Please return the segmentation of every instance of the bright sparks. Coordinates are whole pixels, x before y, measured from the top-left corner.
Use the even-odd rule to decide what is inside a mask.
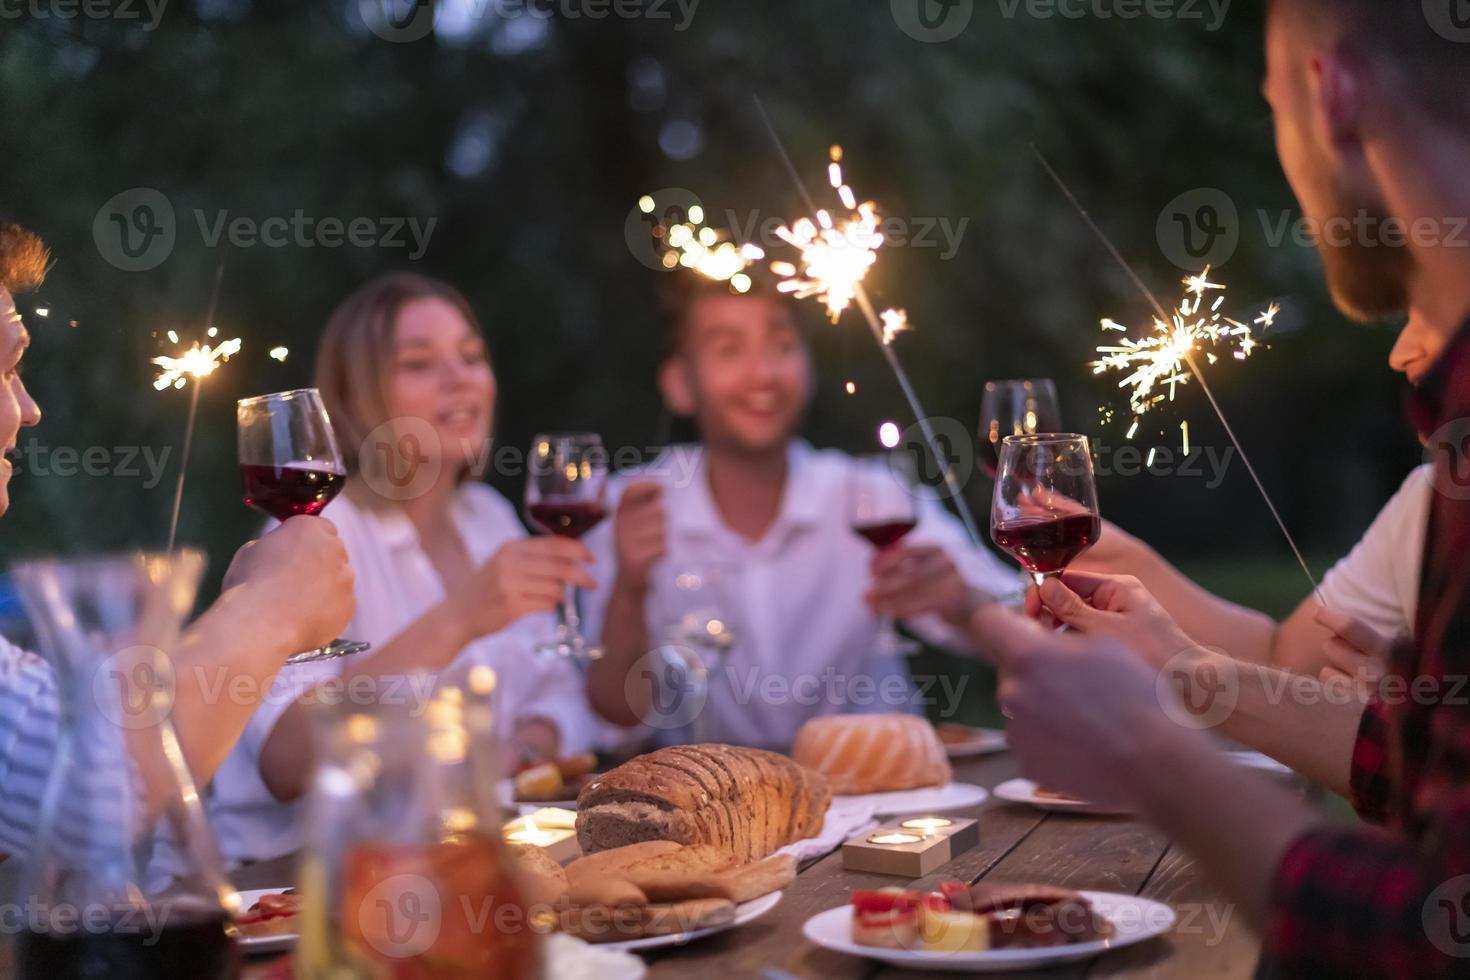
[[[154,382],[155,389],[161,391],[170,387],[182,389],[192,377],[196,382],[213,373],[218,366],[241,350],[241,339],[236,338],[222,342],[217,346],[195,344],[177,358],[164,355],[153,358],[151,362],[160,368],[160,373]],[[177,333],[169,330],[168,337],[177,344]]]
[[[1223,315],[1225,285],[1210,281],[1208,266],[1201,274],[1184,279],[1185,295],[1167,324],[1155,317],[1153,334],[1140,340],[1124,337],[1116,344],[1097,347],[1101,359],[1091,363],[1095,374],[1117,371],[1125,375],[1117,387],[1130,389],[1129,399],[1134,418],[1127,435],[1130,440],[1137,431],[1139,418],[1158,404],[1174,400],[1179,386],[1190,382],[1189,355],[1203,353],[1211,366],[1219,361],[1215,352],[1222,344],[1234,348],[1233,356],[1240,361],[1249,358],[1262,343],[1253,327]],[[1280,307],[1274,304],[1253,322],[1263,332],[1272,325]],[[1104,319],[1101,329],[1126,333],[1126,329],[1111,319]]]
[[[745,270],[753,263],[765,258],[764,250],[753,244],[738,246],[725,235],[713,228],[704,225],[705,211],[700,205],[688,207],[686,221],[661,228],[662,242],[665,249],[661,261],[666,270],[688,269],[715,281],[727,282],[736,293],[747,293],[752,287],[752,280]],[[657,204],[652,197],[646,195],[639,200],[639,208],[644,213],[654,213]]]
[[[289,355],[289,348],[282,346],[278,346],[271,349],[268,353],[269,357],[278,361],[284,363]]]
[[[799,266],[784,262],[772,264],[772,271],[783,279],[778,288],[799,298],[816,297],[827,309],[830,318],[835,324],[855,298],[862,283],[877,260],[877,251],[884,242],[876,206],[873,202],[858,203],[852,188],[844,180],[841,162],[843,152],[839,146],[832,146],[828,180],[848,214],[840,220],[825,210],[777,229],[776,235],[801,253]]]
[[[909,326],[906,311],[902,310],[888,309],[880,313],[883,329],[883,343],[887,345],[891,344],[897,335],[908,330]]]

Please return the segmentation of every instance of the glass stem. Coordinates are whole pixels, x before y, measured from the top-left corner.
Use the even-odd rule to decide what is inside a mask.
[[[568,582],[565,586],[565,592],[561,607],[561,623],[564,634],[568,637],[576,637],[579,633],[580,621],[577,609],[577,595],[576,586]]]

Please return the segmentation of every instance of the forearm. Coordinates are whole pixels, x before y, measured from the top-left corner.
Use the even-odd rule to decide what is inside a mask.
[[[649,649],[644,606],[646,599],[646,591],[629,584],[620,577],[608,600],[602,634],[603,656],[590,665],[587,675],[588,698],[594,710],[602,717],[614,724],[630,727],[641,723],[647,713],[649,692],[639,686],[635,691],[625,682],[637,662]]]
[[[434,606],[394,637],[368,655],[344,659],[342,672],[333,680],[347,687],[357,678],[381,679],[419,673],[434,674],[446,667],[472,639],[462,619],[447,601]],[[312,708],[304,695],[284,710],[262,746],[258,765],[263,782],[277,800],[289,803],[304,794],[315,763],[311,714]]]
[[[1196,584],[1151,548],[1142,546],[1128,569],[1148,590],[1185,632],[1198,643],[1226,650],[1233,658],[1253,663],[1270,663],[1276,624],[1268,615],[1227,601]]]
[[[1138,755],[1148,763],[1123,770],[1144,818],[1162,830],[1198,860],[1258,929],[1266,919],[1273,881],[1286,851],[1304,834],[1323,823],[1323,818],[1293,792],[1263,776],[1229,762],[1202,737],[1180,737],[1180,730],[1163,720],[1164,728],[1149,737],[1146,749]]]
[[[172,657],[177,687],[171,716],[187,763],[197,783],[207,783],[231,751],[286,658],[294,652],[295,630],[260,611],[246,584],[226,591],[186,632]]]
[[[1193,661],[1182,661],[1174,665],[1187,672],[1192,671],[1193,689],[1215,692],[1215,696],[1229,697],[1233,687],[1236,700],[1219,725],[1219,732],[1284,763],[1297,772],[1345,797],[1349,795],[1352,756],[1364,706],[1348,689],[1327,689],[1315,678],[1254,664],[1241,663],[1217,652],[1198,650]]]

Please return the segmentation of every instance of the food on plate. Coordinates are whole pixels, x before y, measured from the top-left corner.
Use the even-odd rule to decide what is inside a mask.
[[[513,845],[508,845],[509,852],[518,870],[523,897],[528,907],[553,905],[567,893],[569,887],[566,872],[543,848],[531,845]]]
[[[573,799],[590,780],[592,771],[596,765],[596,756],[590,752],[525,767],[516,774],[513,780],[515,798],[518,802],[539,803]]]
[[[245,912],[236,917],[235,921],[240,939],[260,939],[284,935],[294,934],[297,930],[296,918],[300,910],[300,900],[294,889],[288,889],[278,894],[264,895]]]
[[[1075,797],[1061,792],[1044,789],[1040,787],[1036,787],[1033,791],[1034,796],[1040,799],[1055,800],[1064,802],[1079,803],[1085,802]]]
[[[982,883],[968,888],[959,882],[944,882],[939,892],[925,893],[894,888],[852,893],[852,936],[855,943],[883,948],[940,953],[981,952],[991,949],[1054,947],[1098,940],[1112,935],[1113,927],[1081,894],[1065,889],[1041,885]]]
[[[935,731],[942,744],[949,746],[967,743],[975,740],[981,734],[976,729],[963,725],[948,723],[935,725]]]
[[[742,864],[764,858],[785,845],[813,836],[821,827],[831,796],[825,777],[773,752],[715,744],[668,747],[636,758],[593,779],[578,795],[576,825],[578,841],[585,855],[640,842],[663,840],[689,845],[710,845]]]
[[[646,841],[588,855],[571,862],[565,869],[570,887],[556,907],[560,928],[589,942],[611,942],[674,934],[726,924],[733,920],[737,905],[780,890],[795,877],[796,861],[788,855],[775,856],[752,864],[739,865],[729,853],[709,845],[683,845],[668,841]]]
[[[923,718],[902,714],[824,716],[807,721],[798,732],[792,749],[792,759],[826,776],[834,793],[847,795],[906,790],[948,784],[952,774],[945,750],[933,726]]]

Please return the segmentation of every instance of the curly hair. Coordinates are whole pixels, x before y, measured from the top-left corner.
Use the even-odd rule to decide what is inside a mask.
[[[13,294],[19,294],[38,288],[43,283],[50,265],[50,255],[39,236],[15,223],[0,218],[0,286]]]

